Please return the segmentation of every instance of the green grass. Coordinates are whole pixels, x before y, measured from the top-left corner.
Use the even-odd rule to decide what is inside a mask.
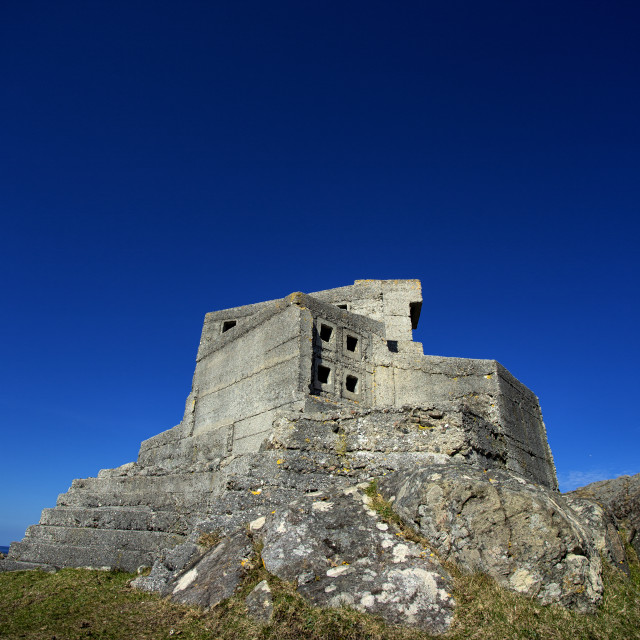
[[[256,546],[256,557],[248,567],[248,573],[237,594],[209,612],[174,604],[153,595],[136,591],[128,586],[133,575],[123,573],[68,569],[52,574],[37,571],[0,574],[0,638],[39,640],[75,640],[79,639],[150,640],[173,638],[219,640],[426,640],[432,637],[417,630],[386,626],[381,620],[350,609],[331,610],[312,607],[297,594],[294,586],[267,574],[260,560],[260,547]],[[631,573],[629,577],[605,565],[605,599],[595,615],[575,614],[556,606],[544,607],[533,601],[500,588],[492,579],[482,575],[465,575],[451,565],[447,565],[454,578],[454,595],[457,605],[454,622],[449,632],[440,638],[448,640],[476,639],[481,640],[640,640],[640,563],[628,545]],[[269,625],[264,626],[247,617],[243,599],[261,579],[268,579],[274,598],[274,617]],[[403,526],[398,517],[372,484],[368,491],[374,508],[387,520]],[[422,545],[426,542],[410,530],[403,529],[406,535]]]
[[[133,576],[125,573],[67,569],[51,574],[35,571],[0,574],[0,638],[37,640],[116,639],[163,639],[167,638],[221,640],[275,639],[288,640],[425,640],[431,637],[416,630],[388,627],[380,620],[349,609],[325,610],[312,607],[299,596],[293,586],[268,575],[260,563],[255,561],[237,595],[208,612],[171,603],[156,596],[133,590],[127,585]],[[486,576],[454,573],[457,607],[453,627],[443,638],[450,640],[466,639],[493,640],[519,639],[528,640],[557,639],[626,640],[640,637],[640,569],[636,558],[632,563],[630,578],[611,568],[607,568],[605,599],[597,614],[591,616],[572,613],[557,607],[545,607],[516,594],[507,592]],[[245,616],[244,597],[263,578],[268,579],[274,594],[275,611],[273,621],[266,627]]]
[[[170,629],[181,630],[183,638],[204,638],[204,626],[199,620],[200,614],[165,602],[156,597],[135,591],[127,585],[133,576],[120,572],[108,572],[73,569],[64,569],[55,574],[36,571],[4,573],[0,575],[0,638],[50,639],[65,640],[77,638],[167,638]]]

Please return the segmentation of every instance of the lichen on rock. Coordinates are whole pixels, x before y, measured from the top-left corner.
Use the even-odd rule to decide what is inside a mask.
[[[428,540],[443,560],[453,561],[465,571],[486,573],[507,589],[538,599],[544,604],[556,602],[566,607],[585,612],[593,611],[602,598],[601,559],[590,531],[579,514],[572,510],[560,494],[529,482],[513,473],[502,471],[485,471],[462,465],[446,464],[393,474],[380,480],[379,485],[381,493],[390,500],[398,514]]]
[[[454,606],[451,577],[441,564],[422,546],[403,539],[398,529],[379,521],[376,513],[367,506],[367,496],[354,489],[340,494],[296,500],[284,510],[268,517],[263,538],[262,559],[267,570],[283,579],[295,582],[300,593],[316,605],[336,607],[347,605],[362,611],[379,615],[390,624],[420,627],[434,633],[443,633],[451,623]],[[329,505],[321,509],[316,505]]]

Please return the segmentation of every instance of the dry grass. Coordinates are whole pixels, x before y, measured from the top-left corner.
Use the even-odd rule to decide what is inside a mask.
[[[398,527],[403,537],[408,540],[416,543],[432,551],[434,551],[430,546],[428,540],[414,531],[411,527],[407,526],[397,513],[393,509],[392,504],[388,501],[384,499],[378,491],[377,483],[374,479],[366,489],[365,493],[370,499],[369,506],[378,513],[383,520]]]
[[[197,541],[197,545],[207,548],[212,548],[218,544],[221,539],[221,533],[217,530],[213,532],[202,532]]]

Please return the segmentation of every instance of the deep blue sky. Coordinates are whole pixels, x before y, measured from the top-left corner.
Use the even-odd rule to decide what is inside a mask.
[[[5,3],[0,24],[0,185],[2,309],[0,316],[1,544],[13,541],[76,479],[135,459],[140,441],[178,423],[189,391],[202,320],[206,311],[352,283],[356,278],[421,278],[425,301],[417,338],[429,354],[497,359],[539,396],[563,488],[640,470],[638,410],[638,234],[640,230],[640,6],[636,1],[517,2],[264,2],[34,2]]]

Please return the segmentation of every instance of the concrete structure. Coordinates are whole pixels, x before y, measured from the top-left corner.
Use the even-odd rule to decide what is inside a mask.
[[[270,505],[287,503],[319,474],[334,479],[332,460],[344,466],[348,450],[360,461],[345,480],[358,481],[374,475],[384,465],[391,471],[414,458],[398,458],[399,452],[432,457],[446,455],[471,464],[511,470],[536,483],[557,489],[555,471],[537,398],[496,361],[424,356],[422,345],[411,340],[422,308],[421,284],[416,280],[360,280],[350,286],[309,294],[295,293],[281,299],[206,314],[194,377],[181,424],[142,443],[137,462],[101,472],[98,477],[75,481],[68,493],[61,495],[56,509],[45,509],[39,525],[30,527],[23,542],[13,544],[4,568],[20,568],[31,562],[61,566],[118,566],[128,569],[151,564],[161,549],[174,546],[207,519],[219,525],[256,514]],[[280,480],[272,482],[268,465],[278,463],[278,448],[295,450],[296,461],[315,459],[315,467],[285,480],[285,469],[277,467]],[[258,495],[269,485],[258,506],[245,504],[245,496],[232,492],[243,482],[251,487],[259,477],[261,485],[250,493]],[[315,445],[310,444],[328,423],[335,426]],[[307,433],[300,446],[294,434]],[[410,433],[413,424],[423,430]]]

